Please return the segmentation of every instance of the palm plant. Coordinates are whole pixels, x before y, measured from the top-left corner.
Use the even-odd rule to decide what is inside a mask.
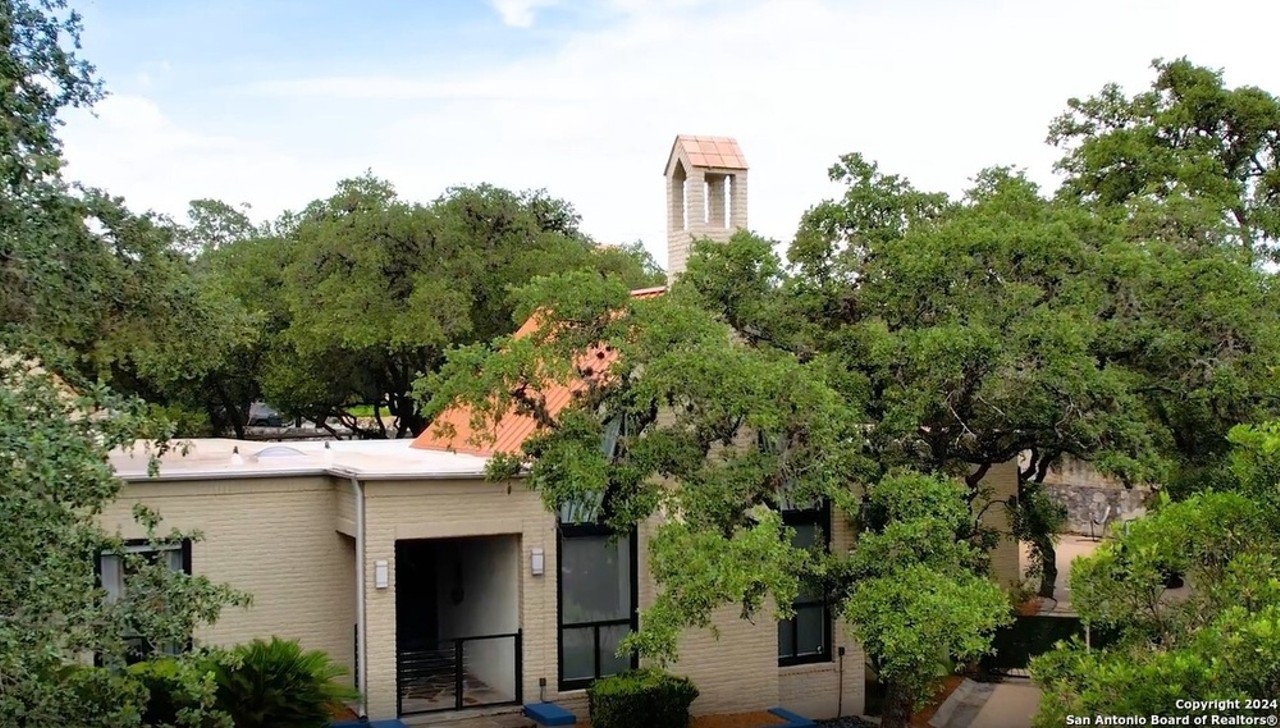
[[[323,728],[329,725],[335,708],[344,701],[359,698],[359,692],[339,680],[348,670],[336,664],[322,650],[303,651],[297,642],[273,637],[270,642],[259,639],[236,648],[234,661],[217,667],[218,703],[220,708],[230,714],[236,728]]]

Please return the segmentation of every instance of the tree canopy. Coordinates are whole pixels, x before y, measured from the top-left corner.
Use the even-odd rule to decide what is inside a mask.
[[[1095,97],[1069,100],[1068,111],[1053,122],[1048,140],[1067,151],[1057,167],[1066,174],[1061,194],[1067,197],[1107,205],[1125,205],[1148,217],[1156,207],[1159,218],[1177,217],[1181,236],[1205,234],[1214,239],[1225,237],[1250,260],[1275,260],[1280,219],[1280,99],[1257,87],[1226,88],[1222,72],[1179,59],[1173,61],[1155,60],[1152,65],[1157,74],[1149,90],[1130,97],[1116,84],[1107,84]]]
[[[541,492],[551,510],[598,503],[598,519],[623,533],[661,513],[680,514],[678,519],[658,519],[651,544],[651,568],[662,589],[643,619],[645,629],[629,643],[643,654],[669,659],[677,656],[676,634],[685,626],[708,626],[713,608],[736,601],[748,615],[761,609],[768,595],[784,606],[795,600],[805,555],[785,540],[778,510],[784,497],[803,503],[821,497],[855,507],[848,479],[868,466],[861,452],[861,414],[829,386],[823,365],[768,348],[738,345],[730,328],[705,312],[682,287],[657,298],[634,299],[620,280],[583,272],[537,278],[521,290],[520,317],[537,316],[538,330],[523,338],[505,337],[453,351],[439,373],[423,382],[421,391],[430,393],[429,414],[457,406],[469,407],[476,432],[492,431],[492,425],[510,412],[528,413],[543,426],[515,455],[493,459],[493,474],[504,475],[528,457],[527,482]],[[545,395],[552,384],[583,387],[570,408],[552,414]]]
[[[1197,700],[1238,700],[1275,695],[1280,688],[1280,633],[1276,628],[1280,610],[1280,515],[1278,508],[1280,428],[1273,423],[1258,427],[1239,426],[1230,435],[1235,446],[1228,471],[1217,482],[1224,490],[1198,493],[1175,503],[1166,497],[1153,514],[1129,524],[1119,537],[1102,545],[1090,558],[1077,560],[1070,578],[1073,606],[1091,626],[1120,633],[1116,644],[1090,651],[1080,644],[1066,644],[1032,662],[1032,674],[1046,690],[1036,725],[1060,725],[1065,715],[1100,714],[1127,715],[1186,714],[1179,701],[1193,694]],[[1168,590],[1170,574],[1182,574],[1188,587],[1183,595]]]
[[[429,413],[464,406],[479,444],[511,412],[531,416],[541,427],[517,452],[493,458],[490,475],[505,478],[520,470],[564,523],[580,517],[608,525],[617,533],[650,528],[649,565],[660,591],[623,647],[660,660],[677,659],[681,629],[713,626],[712,614],[720,605],[739,604],[744,619],[756,615],[771,597],[778,616],[787,617],[802,585],[827,592],[894,689],[893,726],[901,726],[954,659],[964,661],[989,649],[990,634],[1008,612],[1007,597],[986,575],[989,561],[970,539],[975,524],[963,483],[927,476],[895,473],[876,484],[876,463],[868,456],[867,415],[836,386],[845,374],[828,354],[803,357],[744,335],[708,310],[699,284],[768,248],[769,242],[741,232],[725,247],[701,246],[689,262],[689,271],[665,296],[634,298],[621,283],[583,274],[540,277],[523,289],[520,314],[537,322],[534,332],[452,351],[443,369],[423,384],[432,395]],[[821,501],[835,504],[844,518],[861,517],[878,531],[863,534],[852,559],[796,548],[781,520],[781,510]],[[548,397],[557,385],[578,388],[571,405],[555,412]],[[902,622],[904,609],[922,620],[908,630]],[[925,596],[914,586],[919,578],[936,587]],[[741,276],[718,278],[721,293]]]
[[[487,340],[513,330],[511,289],[542,273],[581,269],[616,274],[639,288],[661,279],[657,268],[639,246],[613,248],[599,245],[580,232],[572,206],[539,192],[515,193],[488,185],[453,189],[428,205],[403,201],[386,181],[367,175],[341,182],[333,197],[313,202],[297,214],[286,214],[268,231],[247,234],[206,247],[196,262],[201,283],[254,318],[260,328],[245,346],[213,361],[224,362],[217,381],[231,390],[225,397],[214,387],[213,409],[225,411],[235,392],[243,408],[248,392],[260,395],[282,410],[323,424],[335,417],[364,437],[403,436],[420,432],[427,422],[411,392],[415,379],[438,368],[449,346]],[[373,405],[373,424],[358,421],[347,409],[356,404]]]
[[[960,665],[989,653],[993,631],[1010,620],[1008,597],[983,571],[987,555],[953,534],[966,530],[972,519],[963,482],[900,471],[896,471],[870,487],[866,510],[877,514],[876,522],[862,532],[850,558],[845,583],[840,586],[849,596],[840,608],[886,690],[884,726],[908,726],[912,711],[934,694],[939,679]]]
[[[115,671],[69,667],[69,656],[91,652],[118,668],[131,635],[152,646],[182,640],[248,595],[136,559],[127,596],[111,600],[93,581],[93,556],[122,546],[94,520],[121,488],[106,462],[107,450],[142,438],[246,432],[250,403],[264,399],[293,416],[369,438],[416,435],[447,407],[469,407],[478,432],[512,412],[534,417],[541,429],[519,451],[492,458],[493,476],[523,475],[560,517],[648,530],[658,594],[623,647],[660,660],[676,659],[681,629],[709,626],[719,605],[785,618],[801,589],[823,589],[891,690],[885,726],[902,726],[941,673],[986,651],[1008,605],[993,583],[971,505],[989,469],[1021,457],[1014,535],[1030,543],[1051,591],[1058,512],[1040,487],[1050,469],[1071,456],[1130,483],[1158,483],[1165,492],[1159,508],[1075,570],[1073,602],[1089,621],[1121,632],[1116,647],[1090,652],[1067,646],[1036,664],[1046,695],[1041,721],[1087,712],[1167,713],[1175,690],[1226,698],[1277,693],[1277,428],[1239,426],[1276,418],[1280,325],[1273,271],[1280,231],[1280,101],[1260,88],[1227,88],[1222,73],[1181,60],[1156,62],[1152,88],[1131,97],[1112,84],[1053,121],[1048,140],[1062,149],[1063,187],[1047,195],[1015,168],[983,169],[959,197],[923,190],[856,153],[842,156],[828,173],[844,192],[806,212],[783,261],[771,241],[743,231],[726,243],[699,242],[681,279],[662,297],[628,295],[664,279],[641,245],[603,246],[585,234],[573,206],[542,191],[515,192],[488,185],[452,188],[430,202],[408,201],[372,172],[339,182],[333,194],[262,225],[242,206],[198,198],[183,222],[129,209],[124,200],[62,179],[58,111],[98,101],[104,89],[79,51],[80,18],[60,0],[7,0],[0,4],[0,458],[0,554],[0,664],[0,712],[24,724],[137,725],[138,686]],[[826,500],[863,530],[850,555],[794,547],[780,510]],[[157,546],[199,534],[164,533],[157,513],[135,513]],[[1176,570],[1197,587],[1186,601],[1167,601],[1162,584]],[[200,704],[209,684],[181,657],[177,675]],[[570,406],[553,413],[546,394],[553,382],[576,390]],[[518,339],[511,332],[532,316],[537,330]]]

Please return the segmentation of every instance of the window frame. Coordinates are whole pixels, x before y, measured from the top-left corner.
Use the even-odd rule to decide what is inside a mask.
[[[638,532],[634,526],[627,535],[629,542],[628,548],[630,608],[628,617],[609,620],[586,621],[566,624],[564,620],[564,598],[563,557],[565,540],[581,537],[609,537],[615,535],[614,531],[605,526],[596,524],[558,524],[557,530],[556,597],[557,623],[556,630],[558,691],[587,689],[595,680],[608,676],[601,675],[599,636],[601,627],[627,626],[632,633],[638,629]],[[593,677],[566,679],[564,671],[564,633],[566,629],[578,629],[592,628],[595,642]],[[633,652],[629,664],[631,670],[639,667],[638,655]]]
[[[177,543],[157,547],[152,539],[127,539],[122,542],[123,552],[119,552],[105,549],[98,551],[94,559],[95,579],[97,587],[107,592],[108,600],[113,598],[103,581],[103,561],[105,556],[113,556],[121,558],[120,569],[124,567],[123,556],[130,554],[145,554],[150,553],[159,554],[172,551],[181,551],[181,572],[189,576],[193,575],[192,538],[183,538]],[[189,636],[177,652],[189,651],[194,647],[193,637]],[[146,643],[145,637],[125,635],[126,644],[134,640]],[[125,656],[126,665],[140,661],[129,651]],[[94,665],[101,667],[104,663],[101,653],[94,653]],[[119,599],[120,595],[113,597]]]
[[[792,654],[782,655],[782,641],[778,642],[778,667],[830,662],[833,658],[833,645],[834,633],[833,616],[827,595],[823,594],[815,598],[798,598],[791,606],[798,612],[793,618],[778,621],[779,628],[789,624],[792,634]],[[823,547],[828,554],[831,548],[831,504],[825,498],[818,508],[781,511],[783,525],[791,527],[813,525],[821,531]],[[798,654],[799,628],[798,614],[800,609],[810,609],[822,607],[822,649],[817,652]]]

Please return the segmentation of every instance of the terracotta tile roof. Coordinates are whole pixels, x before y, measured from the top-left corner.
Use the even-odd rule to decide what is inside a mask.
[[[531,416],[508,412],[490,432],[481,433],[480,438],[473,438],[477,434],[471,427],[472,410],[467,407],[456,407],[445,411],[413,441],[411,447],[419,449],[440,450],[484,456],[500,453],[517,453],[526,439],[537,431],[538,425]],[[586,382],[578,381],[568,385],[551,383],[542,390],[548,410],[554,416],[571,403],[575,394],[586,387]],[[601,347],[594,347],[579,360],[580,367],[589,364],[598,371],[608,367],[616,357],[615,351]],[[631,291],[631,297],[638,299],[649,299],[661,296],[666,290],[665,286]],[[530,317],[513,336],[520,339],[533,333],[537,327],[536,317]],[[453,436],[449,437],[439,431],[439,424],[450,424],[454,430]]]
[[[688,135],[678,135],[673,145],[672,155],[676,155],[677,149],[683,149],[690,165],[695,167],[722,169],[747,170],[748,166],[744,155],[735,139],[727,137]]]

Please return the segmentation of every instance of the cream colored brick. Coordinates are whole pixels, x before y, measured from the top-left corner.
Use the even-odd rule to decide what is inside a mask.
[[[198,630],[195,639],[208,644],[227,646],[273,635],[297,640],[307,649],[322,649],[350,670],[354,663],[354,541],[334,530],[333,484],[327,477],[281,479],[255,479],[234,481],[125,484],[120,496],[100,517],[104,527],[127,538],[143,538],[145,531],[132,520],[131,511],[134,503],[144,503],[163,516],[162,530],[201,531],[205,539],[193,545],[192,572],[251,593],[254,602],[248,609],[227,609],[215,625]]]
[[[1015,460],[992,466],[981,481],[980,487],[986,492],[975,500],[975,508],[982,512],[982,521],[984,525],[995,529],[1001,533],[1001,539],[991,554],[993,576],[1000,585],[1009,588],[1016,588],[1021,581],[1020,549],[1011,532],[1011,515],[1006,504],[1017,500],[1018,464]]]
[[[543,505],[540,496],[517,484],[500,484],[478,481],[373,482],[366,486],[366,574],[369,681],[369,715],[394,716],[396,703],[395,540],[509,534],[518,536],[521,565],[519,569],[520,625],[523,636],[523,697],[537,699],[539,677],[546,677],[550,700],[558,683],[555,562],[556,556],[555,520]],[[373,562],[388,560],[391,583],[388,589],[374,589]],[[531,576],[527,556],[534,547],[544,548],[546,563],[544,576]]]
[[[706,238],[725,243],[737,230],[747,229],[748,193],[746,169],[730,171],[692,165],[681,145],[677,144],[668,160],[665,171],[667,200],[668,248],[667,270],[669,283],[685,269],[692,240]],[[728,211],[725,210],[725,188],[728,184]],[[681,170],[684,175],[683,185],[679,175]]]
[[[103,524],[129,538],[143,535],[130,516],[132,505],[142,502],[162,513],[165,528],[202,531],[206,539],[193,547],[193,571],[252,593],[255,602],[251,608],[228,610],[217,624],[199,631],[198,640],[223,646],[275,635],[299,640],[306,648],[323,649],[348,668],[353,665],[355,548],[354,494],[348,482],[323,476],[189,482],[130,483],[102,517]],[[541,497],[519,483],[425,480],[366,483],[366,608],[368,707],[371,717],[393,717],[396,711],[395,662],[395,546],[396,540],[513,534],[519,545],[519,623],[523,636],[521,696],[527,701],[545,697],[586,711],[583,691],[558,692],[555,517],[544,508]],[[690,630],[681,637],[681,659],[672,669],[693,679],[702,693],[693,710],[698,713],[763,709],[778,703],[815,718],[862,711],[865,656],[837,621],[834,645],[846,647],[842,672],[838,656],[828,663],[778,668],[776,627],[768,610],[751,622],[740,619],[737,608],[729,604],[714,613],[720,640],[706,630]],[[652,604],[657,588],[645,567],[654,521],[641,528],[639,606]],[[1016,493],[1015,464],[994,467],[987,477],[997,500]],[[832,536],[833,549],[851,549],[855,538],[847,519],[835,515]],[[1010,542],[993,554],[999,579],[1008,579],[1010,562],[1016,570],[1017,552]],[[533,577],[527,562],[531,548],[544,549],[545,574]],[[390,582],[387,589],[374,588],[374,564],[380,560],[388,561]],[[1007,529],[1007,514],[997,504],[984,513],[985,522]],[[539,693],[538,679],[546,679],[546,693]]]

